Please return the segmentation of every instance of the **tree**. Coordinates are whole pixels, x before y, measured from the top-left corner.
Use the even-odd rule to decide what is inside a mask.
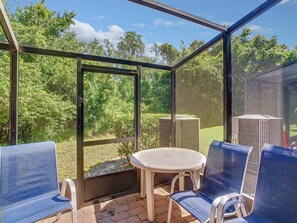
[[[116,82],[112,75],[108,74],[102,74],[86,73],[85,78],[85,124],[86,128],[92,135],[102,133],[109,130],[107,124],[111,119],[106,119],[107,115],[106,112],[108,105],[112,99],[118,96],[118,93],[116,87]]]
[[[91,42],[87,43],[86,48],[84,51],[89,54],[99,56],[103,56],[104,54],[104,47],[100,44],[99,40],[95,38]]]
[[[112,57],[114,54],[115,49],[113,44],[107,39],[104,39],[104,56],[108,57]]]
[[[7,52],[0,51],[0,92],[1,90],[0,99],[0,141],[1,145],[6,144],[8,144],[8,139],[9,119],[9,94],[10,82],[9,67],[10,69],[9,61],[10,63],[9,53]]]
[[[15,33],[18,40],[19,44],[37,47],[46,48],[52,46],[54,46],[53,41],[58,38],[62,37],[68,31],[71,24],[74,24],[73,19],[76,13],[67,11],[62,15],[50,10],[44,5],[44,0],[35,4],[32,4],[28,6],[18,7],[16,13],[11,15],[11,21],[14,28]]]
[[[46,139],[66,140],[73,136],[65,133],[75,129],[76,95],[76,69],[77,65],[75,60],[62,58],[29,54],[20,54],[19,87],[19,128],[21,141],[30,141]],[[95,39],[89,43],[78,41],[75,33],[70,31],[70,25],[73,24],[74,12],[58,13],[49,9],[45,5],[43,0],[34,4],[20,8],[15,13],[9,14],[19,44],[43,48],[66,51],[108,56],[155,63],[157,61],[171,65],[175,63],[181,58],[199,48],[205,42],[196,40],[187,48],[182,40],[180,50],[167,43],[153,45],[152,50],[155,54],[155,59],[144,56],[145,47],[141,35],[131,31],[122,36],[118,44],[114,44],[107,40],[102,43]],[[193,114],[201,118],[202,127],[222,125],[223,66],[222,43],[220,42],[177,70],[177,91],[178,113]],[[91,136],[114,131],[113,127],[119,117],[123,114],[133,117],[134,97],[134,77],[125,77],[117,75],[86,74],[84,81],[86,101],[85,106],[85,118],[87,130]],[[297,48],[290,49],[285,45],[279,44],[276,37],[266,38],[261,35],[252,36],[251,30],[243,30],[240,34],[232,37],[233,93],[233,114],[237,115],[243,111],[244,103],[244,83],[247,77],[255,73],[265,71],[275,66],[297,58]],[[169,72],[151,69],[142,69],[141,96],[142,112],[154,113],[161,112],[168,113],[171,107],[171,81]],[[9,53],[0,51],[0,139],[2,144],[7,143],[7,133],[9,114]],[[136,67],[117,65],[117,67],[131,69]],[[103,63],[88,61],[91,64],[107,65]],[[0,39],[5,41],[4,34],[0,31]]]
[[[159,46],[160,56],[162,57],[162,61],[163,63],[167,63],[168,65],[172,65],[176,60],[178,57],[178,50],[172,45],[167,43]]]
[[[141,89],[141,93],[142,111],[148,113],[170,113],[171,105],[171,73],[167,71],[145,70],[142,75]]]
[[[251,75],[262,72],[267,71],[273,68],[278,65],[282,64],[291,60],[294,58],[294,54],[287,46],[283,44],[279,44],[276,37],[274,36],[268,39],[261,35],[252,36],[252,32],[248,29],[244,29],[240,35],[232,37],[232,63],[233,85],[233,115],[240,115],[244,113],[245,80]]]
[[[123,57],[124,58],[134,58],[141,57],[143,56],[145,47],[143,42],[142,41],[142,36],[140,35],[130,31],[131,32],[126,32],[124,36],[120,38],[120,40],[117,46],[118,52],[119,50],[119,55]]]
[[[151,48],[151,52],[154,52],[155,56],[155,58],[157,58],[158,59],[160,55],[160,48],[159,44],[156,43],[155,42]]]
[[[19,61],[19,140],[22,142],[46,140],[50,139],[61,140],[67,139],[70,136],[63,134],[73,128],[75,122],[76,92],[75,88],[76,80],[76,64],[66,59],[25,54],[21,54]],[[65,50],[65,47],[69,51],[79,45],[73,34],[69,32],[69,27],[73,23],[72,19],[75,14],[66,12],[61,16],[60,14],[50,10],[44,5],[44,0],[35,4],[21,8],[19,7],[14,15],[9,13],[10,17],[18,42],[23,45],[31,45],[31,46]],[[4,116],[8,116],[8,112],[5,108],[1,106],[0,113],[4,115],[0,122],[3,126],[0,132],[8,125],[8,120]],[[5,83],[9,83],[9,81],[5,81],[9,76],[9,69],[5,69],[0,73],[4,76],[1,79],[0,86]],[[3,87],[2,95],[6,98],[9,93],[9,87]],[[8,100],[4,99],[3,102],[8,104]],[[1,57],[1,62],[7,61]]]
[[[206,51],[187,63],[177,70],[177,84],[176,88],[177,94],[177,112],[180,114],[185,114],[194,115],[200,119],[201,123],[201,128],[204,128],[213,126],[222,125],[223,111],[223,60],[222,53],[215,55],[212,52],[213,48],[208,51]]]
[[[14,21],[19,23],[26,27],[36,27],[43,28],[43,33],[46,37],[50,38],[55,37],[60,37],[67,30],[68,30],[71,24],[74,24],[73,18],[77,15],[73,12],[68,12],[66,11],[61,15],[47,8],[44,4],[45,0],[43,0],[35,4],[21,8],[19,6],[13,18]]]
[[[204,45],[204,41],[196,40],[194,40],[190,45],[189,49],[191,53],[192,52],[193,52],[199,48],[203,45]]]

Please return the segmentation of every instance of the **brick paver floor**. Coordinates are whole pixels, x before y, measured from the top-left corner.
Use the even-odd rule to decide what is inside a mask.
[[[78,211],[78,223],[93,223],[97,222],[102,223],[149,223],[147,219],[146,199],[142,199],[140,196],[140,193],[133,194],[118,198],[108,201],[84,207]],[[168,209],[168,203],[169,187],[168,186],[164,187],[160,187],[155,189],[155,197],[154,195],[155,203],[155,223],[162,223],[166,222]],[[175,203],[173,206],[171,221],[173,223],[200,223],[196,220],[184,210],[177,205]],[[55,221],[54,217],[43,220],[37,223],[50,223],[54,222],[59,223],[71,223],[71,212],[63,213],[59,221]]]

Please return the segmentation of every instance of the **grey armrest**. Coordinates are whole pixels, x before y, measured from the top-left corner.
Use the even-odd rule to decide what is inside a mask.
[[[218,203],[217,218],[216,223],[222,223],[224,219],[225,212],[231,207],[235,207],[236,212],[239,217],[246,216],[248,215],[248,211],[244,196],[240,194],[236,193],[231,193],[221,197],[219,204]]]

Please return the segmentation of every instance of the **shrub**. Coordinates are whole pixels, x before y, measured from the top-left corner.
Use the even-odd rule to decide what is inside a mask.
[[[154,148],[159,146],[159,118],[168,116],[168,114],[160,114],[142,113],[141,118],[141,134],[140,139],[141,143],[140,144],[141,150],[145,149]],[[134,136],[134,116],[130,114],[123,114],[118,116],[115,122],[114,129],[116,137],[119,138],[125,137]],[[134,142],[125,142],[120,144],[119,143],[118,151],[119,155],[123,158],[129,159],[132,154],[135,150]]]

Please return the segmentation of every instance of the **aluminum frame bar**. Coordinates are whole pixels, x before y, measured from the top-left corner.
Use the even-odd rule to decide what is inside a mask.
[[[10,51],[10,47],[9,44],[5,43],[1,43],[0,41],[0,49],[8,51],[9,49]]]
[[[214,45],[221,40],[222,40],[224,34],[222,33],[219,34],[208,42],[203,45],[200,47],[195,51],[183,59],[175,65],[174,64],[173,69],[177,69],[182,66],[189,61],[195,57],[209,48]]]
[[[11,50],[10,53],[10,97],[9,102],[10,100],[9,107],[9,143],[10,145],[14,145],[18,144],[18,86],[19,82],[18,73],[18,63],[19,55],[18,51],[15,51]]]
[[[25,53],[29,53],[41,55],[55,56],[67,58],[71,58],[75,59],[80,58],[83,60],[96,61],[110,63],[128,65],[135,66],[139,66],[156,69],[167,70],[171,70],[172,68],[171,66],[161,65],[143,62],[134,61],[121,59],[112,58],[100,56],[96,56],[87,54],[73,53],[69,52],[52,50],[36,48],[32,47],[24,46],[19,46],[19,51]]]
[[[242,18],[236,22],[227,29],[227,31],[231,34],[239,29],[269,9],[281,1],[282,0],[268,0],[262,4],[258,7]],[[192,53],[173,66],[174,69],[177,69],[201,53],[218,42],[222,39],[223,39],[224,34],[220,33],[215,37]],[[134,1],[138,1],[140,0],[136,0]]]
[[[134,79],[134,126],[135,144],[135,152],[139,151],[140,149],[141,144],[140,140],[141,134],[141,89],[140,91],[141,85],[141,76],[142,70],[141,66],[138,66],[137,69],[137,74]]]
[[[82,67],[81,58],[78,58],[77,61],[77,139],[77,183],[77,192],[78,190],[77,204],[78,208],[82,207],[82,206],[84,202],[84,147],[83,149],[84,143],[84,133],[83,135],[84,129],[84,99],[83,101],[84,95],[84,75],[82,71]]]
[[[268,10],[275,5],[281,1],[282,0],[268,0],[266,1],[255,9],[239,20],[232,25],[228,28],[228,32],[232,33],[236,31],[263,13]]]
[[[136,76],[137,74],[137,70],[122,69],[118,68],[110,67],[101,66],[89,65],[83,64],[82,67],[83,72],[87,72],[102,73],[113,74],[129,76]]]
[[[223,118],[224,122],[224,141],[231,142],[232,132],[232,70],[231,49],[231,36],[232,34],[228,32],[225,32],[223,38],[223,52],[224,72],[224,80],[223,78],[224,86],[224,116]]]
[[[193,22],[197,24],[202,25],[207,27],[218,31],[223,32],[227,30],[227,27],[218,24],[202,18],[186,12],[167,5],[151,0],[129,0],[129,1],[148,7],[174,16]]]
[[[116,143],[127,142],[134,141],[135,139],[135,137],[126,137],[124,138],[105,139],[97,140],[84,141],[83,146],[86,147],[91,146],[102,145]]]
[[[19,47],[18,43],[15,36],[12,28],[8,17],[4,6],[1,0],[0,1],[0,23],[1,25],[5,35],[9,43],[10,49],[14,51],[18,51]]]
[[[176,71],[174,68],[171,72],[171,147],[175,147],[176,145]]]
[[[97,56],[87,54],[83,54],[70,52],[60,51],[45,49],[31,47],[25,46],[19,46],[19,52],[26,53],[30,54],[30,53],[39,55],[52,56],[75,59],[80,58],[84,60],[102,62],[110,63],[127,65],[136,66],[140,66],[148,68],[164,70],[171,71],[172,67],[171,66],[156,64],[129,60],[112,58],[109,57]],[[0,43],[0,49],[5,50],[10,50],[9,45],[10,44],[4,43]]]

